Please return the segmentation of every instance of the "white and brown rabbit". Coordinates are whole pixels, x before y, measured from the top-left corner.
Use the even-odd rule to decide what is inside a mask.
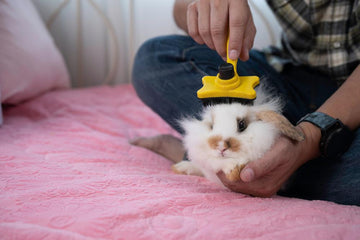
[[[294,127],[285,117],[280,114],[281,108],[280,100],[269,100],[265,93],[261,92],[253,105],[244,105],[239,103],[221,104],[206,107],[202,113],[201,120],[194,118],[187,118],[179,121],[185,132],[183,143],[188,155],[189,161],[182,161],[172,166],[172,169],[177,173],[204,176],[210,180],[223,185],[217,176],[217,172],[223,171],[229,180],[235,181],[240,179],[240,172],[247,162],[260,158],[264,153],[270,149],[279,135],[283,134],[295,141],[302,141],[304,137],[301,131]]]

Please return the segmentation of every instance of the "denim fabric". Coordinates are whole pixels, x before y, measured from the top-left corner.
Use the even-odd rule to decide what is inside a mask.
[[[171,35],[152,39],[144,43],[135,57],[132,80],[137,93],[142,100],[147,105],[175,129],[179,132],[183,132],[177,123],[178,119],[189,115],[197,117],[203,106],[195,93],[202,87],[201,78],[205,75],[216,75],[218,71],[218,66],[225,61],[214,51],[193,41],[190,37],[186,36]],[[281,97],[285,102],[284,115],[294,124],[306,114],[315,110],[337,89],[337,85],[321,73],[307,67],[287,64],[282,72],[278,72],[268,64],[266,57],[261,51],[251,50],[249,61],[243,62],[239,61],[237,68],[239,75],[258,75],[261,79],[259,84],[265,84],[271,88],[274,94]],[[327,161],[327,159],[318,159],[310,161],[299,169],[290,179],[286,189],[278,194],[297,197],[308,199],[319,199],[332,201],[345,204],[353,204],[360,205],[360,132],[358,129],[356,139],[347,153],[337,161]]]

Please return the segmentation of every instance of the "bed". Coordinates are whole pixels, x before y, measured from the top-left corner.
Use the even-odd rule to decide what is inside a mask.
[[[341,205],[324,201],[312,201],[276,196],[269,198],[257,198],[229,191],[201,177],[180,175],[171,172],[171,162],[152,152],[129,144],[129,140],[141,136],[151,136],[159,134],[178,134],[160,118],[141,102],[130,84],[71,89],[67,69],[61,56],[29,0],[1,0],[0,5],[0,98],[3,105],[3,123],[0,127],[0,239],[13,240],[64,239],[68,240],[97,239],[248,239],[256,240],[283,239],[315,240],[342,239],[360,240],[360,207]]]
[[[251,197],[225,190],[201,177],[174,174],[170,169],[171,162],[147,150],[129,145],[128,140],[138,136],[150,136],[162,133],[176,134],[172,129],[138,99],[131,85],[125,85],[114,87],[98,87],[75,90],[62,90],[49,92],[25,103],[4,110],[4,124],[0,130],[0,227],[1,239],[257,239],[261,240],[270,239],[360,239],[360,207],[348,206],[322,201],[311,201],[277,196],[265,199]]]

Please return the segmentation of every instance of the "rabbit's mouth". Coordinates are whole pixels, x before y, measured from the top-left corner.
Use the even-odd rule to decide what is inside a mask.
[[[221,157],[225,157],[227,154],[227,149],[223,149],[219,151],[219,153]]]
[[[217,156],[223,159],[231,158],[231,150],[229,149],[218,149],[217,152]]]

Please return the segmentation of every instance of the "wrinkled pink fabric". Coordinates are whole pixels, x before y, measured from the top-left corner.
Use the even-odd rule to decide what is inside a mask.
[[[322,201],[311,201],[279,197],[265,199],[246,196],[225,190],[203,178],[194,176],[176,175],[170,169],[171,165],[169,161],[147,150],[132,146],[128,143],[129,139],[139,136],[150,136],[162,133],[175,133],[163,121],[140,102],[131,86],[102,87],[51,92],[16,107],[5,110],[4,123],[0,130],[0,239],[190,239],[254,239],[258,240],[279,239],[319,240],[338,239],[360,239],[360,207],[339,205],[334,203]]]

